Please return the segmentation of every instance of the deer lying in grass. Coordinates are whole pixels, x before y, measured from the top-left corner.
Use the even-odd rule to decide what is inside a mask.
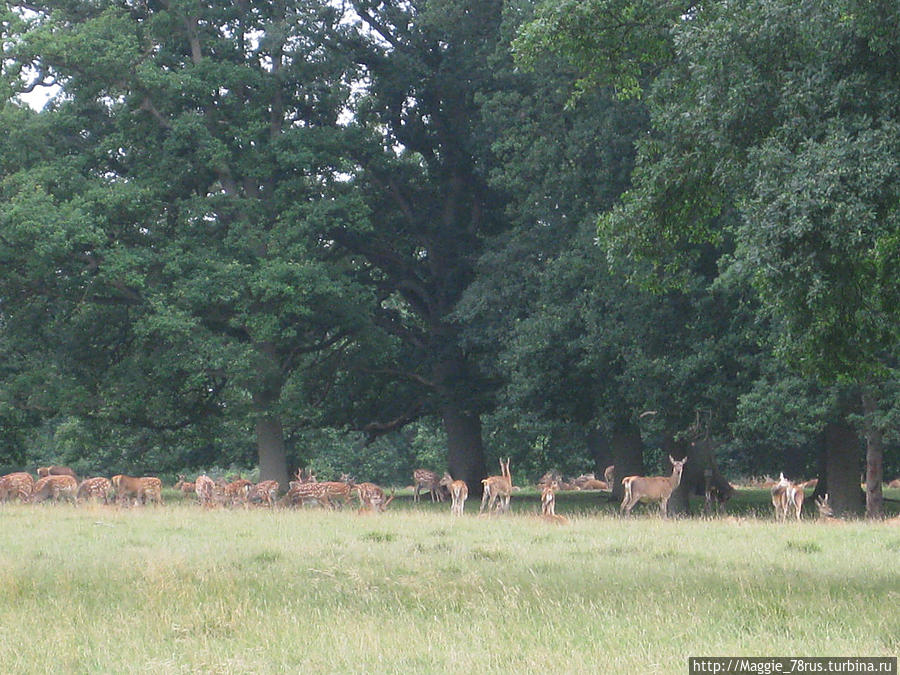
[[[358,515],[365,512],[372,513],[380,513],[385,511],[394,498],[394,491],[386,500],[384,490],[379,486],[372,483],[365,482],[354,485],[354,488],[357,492],[360,504]]]
[[[772,502],[775,512],[775,516],[777,520],[784,521],[787,517],[790,511],[794,511],[798,520],[801,519],[802,506],[805,498],[804,487],[805,484],[795,484],[787,480],[782,473],[780,473],[779,480],[771,489]]]
[[[832,508],[829,503],[829,495],[825,493],[824,497],[817,498],[815,502],[818,510],[819,518],[821,521],[831,523],[842,523],[843,521],[835,516]]]
[[[441,490],[441,479],[436,472],[420,468],[413,471],[414,487],[414,502],[419,502],[420,492],[423,488],[429,491],[432,502],[444,502],[444,496]]]
[[[613,486],[615,482],[615,465],[607,466],[604,472],[604,480],[609,486]]]
[[[506,463],[500,458],[501,476],[491,476],[482,480],[483,488],[483,496],[481,506],[479,512],[481,515],[487,505],[489,513],[494,507],[496,501],[497,503],[497,509],[502,512],[507,512],[509,509],[509,505],[512,489],[512,480],[509,468],[510,458],[507,458]]]
[[[178,476],[178,481],[174,484],[174,489],[181,492],[186,496],[195,493],[195,483],[187,481],[185,475],[182,474]]]
[[[468,495],[468,488],[466,483],[461,480],[453,480],[449,473],[445,473],[440,482],[441,485],[447,488],[450,493],[452,502],[451,507],[451,515],[462,516],[464,511],[464,505]]]
[[[680,483],[684,465],[688,458],[676,461],[670,455],[669,459],[673,466],[673,471],[670,477],[653,477],[631,476],[623,478],[622,483],[624,487],[624,497],[620,509],[626,515],[630,515],[632,509],[642,499],[660,502],[660,515],[665,518],[667,514],[667,504],[672,493]]]

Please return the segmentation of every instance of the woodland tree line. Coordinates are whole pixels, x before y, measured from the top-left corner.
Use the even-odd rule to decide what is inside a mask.
[[[758,0],[702,3],[653,0],[234,0],[57,0],[3,3],[0,185],[0,464],[10,468],[53,461],[96,470],[174,472],[195,466],[258,465],[261,477],[287,482],[289,470],[313,462],[321,473],[362,470],[375,479],[405,481],[412,466],[446,469],[476,490],[498,456],[512,456],[514,475],[532,479],[550,467],[575,473],[615,463],[621,475],[658,471],[666,455],[688,456],[683,485],[731,474],[818,475],[837,512],[882,513],[881,479],[900,472],[897,429],[900,315],[900,6],[893,0]],[[25,102],[40,91],[52,96],[39,112]]]

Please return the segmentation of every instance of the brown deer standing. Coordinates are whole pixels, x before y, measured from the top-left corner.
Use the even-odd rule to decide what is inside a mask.
[[[501,476],[490,476],[482,481],[483,487],[483,496],[479,513],[482,514],[487,504],[489,513],[493,508],[497,501],[497,509],[502,512],[507,512],[509,509],[509,505],[512,489],[512,480],[509,468],[510,458],[507,458],[506,463],[500,458]]]
[[[0,501],[4,501],[17,498],[22,501],[27,501],[30,497],[33,491],[34,485],[34,479],[28,472],[14,472],[0,477]]]
[[[432,502],[438,501],[443,502],[444,496],[440,489],[441,484],[441,480],[437,473],[429,470],[420,468],[413,471],[414,487],[414,502],[419,502],[420,491],[424,488],[430,492]]]
[[[328,509],[333,508],[328,497],[326,488],[323,484],[316,482],[309,482],[291,481],[289,490],[279,502],[280,506],[302,506],[308,502],[312,502]]]
[[[440,482],[440,484],[448,489],[450,493],[452,501],[451,510],[451,515],[463,516],[465,502],[468,496],[468,488],[466,483],[461,480],[453,480],[449,473],[445,473]]]
[[[29,499],[34,503],[38,503],[50,498],[57,501],[64,498],[74,502],[78,485],[76,479],[69,475],[49,475],[39,479],[34,485],[34,489]]]
[[[672,493],[680,483],[684,465],[688,458],[676,461],[670,455],[669,459],[673,466],[673,471],[670,477],[652,477],[630,476],[623,478],[622,483],[624,487],[624,497],[620,509],[626,515],[630,515],[632,508],[642,499],[660,502],[660,517],[667,517],[667,503]]]
[[[805,497],[804,488],[805,484],[795,484],[786,479],[782,472],[780,473],[779,480],[771,489],[772,502],[775,512],[775,516],[777,520],[784,521],[787,517],[789,512],[793,510],[798,520],[801,519],[802,508]]]
[[[97,501],[101,501],[105,504],[109,504],[109,499],[113,489],[110,480],[104,477],[86,478],[78,487],[76,495],[76,502],[83,499]]]
[[[555,493],[558,488],[558,482],[554,480],[543,488],[541,498],[541,507],[542,515],[551,517],[555,516]]]
[[[195,479],[195,492],[198,498],[199,505],[210,508],[216,505],[216,488],[215,483],[208,475],[202,474]]]
[[[142,504],[152,501],[158,505],[162,504],[161,490],[162,486],[160,479],[155,477],[133,477],[125,475],[117,475],[112,477],[111,482],[116,492],[117,501],[121,503],[133,497],[138,502]]]

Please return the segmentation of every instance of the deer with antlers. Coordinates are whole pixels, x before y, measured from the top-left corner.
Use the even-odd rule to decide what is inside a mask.
[[[505,512],[509,511],[509,506],[512,489],[512,480],[509,467],[510,457],[505,462],[500,458],[501,476],[491,476],[482,480],[483,488],[483,496],[479,513],[482,514],[487,504],[489,513],[494,507],[496,502],[498,511]]]
[[[466,483],[461,480],[453,480],[449,473],[445,473],[440,481],[440,485],[446,487],[450,493],[452,502],[451,507],[451,515],[462,516],[464,511],[464,505],[468,495],[468,488]]]
[[[357,514],[367,513],[380,513],[385,511],[394,498],[394,491],[386,500],[384,490],[379,486],[373,483],[367,482],[356,484],[353,487],[357,492],[360,504]]]
[[[667,515],[667,506],[670,496],[680,483],[684,465],[687,461],[687,456],[682,460],[674,460],[670,454],[669,458],[673,468],[673,473],[668,477],[655,477],[627,476],[621,480],[624,487],[624,497],[620,509],[625,515],[630,515],[632,509],[641,499],[660,502],[660,514],[664,519]]]

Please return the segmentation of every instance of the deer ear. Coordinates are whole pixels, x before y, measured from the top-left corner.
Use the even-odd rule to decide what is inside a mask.
[[[670,462],[674,465],[675,463],[675,461],[671,455],[669,455]]]

